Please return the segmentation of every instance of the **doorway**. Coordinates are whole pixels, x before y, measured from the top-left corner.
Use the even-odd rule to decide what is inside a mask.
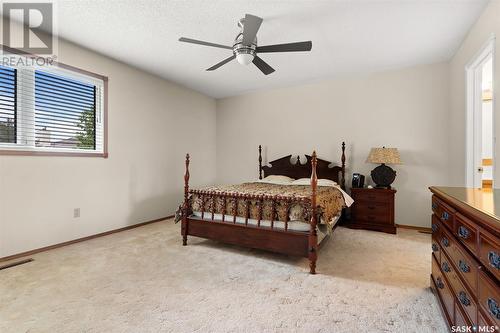
[[[494,101],[493,94],[494,37],[491,37],[487,43],[466,68],[467,80],[467,116],[466,123],[467,133],[466,154],[467,158],[466,163],[466,183],[468,187],[490,189],[494,187],[494,153],[495,139],[493,105]]]

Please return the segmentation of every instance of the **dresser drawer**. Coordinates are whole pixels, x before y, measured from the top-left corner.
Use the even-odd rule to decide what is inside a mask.
[[[473,323],[477,323],[477,305],[468,289],[467,289],[458,276],[458,275],[451,263],[451,260],[447,256],[443,255],[441,258],[441,269],[445,277],[446,277],[450,284],[455,296],[455,299],[460,306],[467,315],[469,320]]]
[[[434,195],[433,194],[432,201],[432,209],[434,213],[440,220],[450,228],[450,230],[453,230],[453,226],[454,220],[455,210],[447,204]]]
[[[486,269],[492,273],[497,279],[500,279],[500,245],[490,233],[483,230],[481,230],[479,236],[479,241],[480,253],[479,260],[484,264]]]
[[[454,238],[450,232],[440,224],[441,228],[440,227],[439,243],[441,246],[442,251],[448,255],[448,256],[452,257],[451,254],[455,249],[455,242]]]
[[[444,306],[445,310],[450,318],[451,321],[453,321],[454,313],[454,297],[450,287],[447,282],[444,278],[439,266],[439,264],[433,257],[432,262],[432,275],[434,283]]]
[[[470,327],[474,325],[468,320],[466,315],[463,312],[463,310],[458,302],[456,302],[455,305],[455,321],[453,326],[463,328]]]
[[[476,228],[472,222],[467,218],[459,213],[455,213],[455,222],[454,233],[459,240],[463,244],[474,254],[478,254],[477,245],[477,235],[478,233]]]
[[[432,222],[431,226],[432,230],[432,246],[431,244],[433,254],[437,261],[440,262],[440,257],[441,249],[439,245],[441,232],[440,229],[441,227],[439,221],[435,215],[433,215],[432,218]]]
[[[478,301],[483,312],[486,316],[488,321],[490,321],[496,325],[500,327],[500,287],[498,283],[489,278],[484,272],[480,271],[479,274],[479,284]]]
[[[473,293],[477,293],[477,277],[479,266],[478,262],[468,254],[466,250],[457,243],[452,241],[451,249],[449,252],[449,256],[452,261],[455,268],[457,272],[467,284],[469,288]]]
[[[387,194],[385,191],[374,189],[370,190],[357,191],[353,192],[355,201],[362,201],[372,203],[387,204],[391,204],[394,198],[393,194],[389,192]]]

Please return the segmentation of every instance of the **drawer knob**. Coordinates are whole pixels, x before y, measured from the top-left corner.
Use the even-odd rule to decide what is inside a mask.
[[[462,292],[459,292],[458,297],[459,301],[465,306],[469,306],[470,304],[470,300],[467,296],[467,295],[464,291],[460,291]]]
[[[463,239],[468,239],[470,236],[470,230],[463,226],[460,226],[458,229],[458,236]]]
[[[437,205],[434,201],[432,204],[432,208],[433,210],[437,209]]]
[[[443,289],[444,288],[444,284],[439,276],[437,279],[437,286],[439,289]]]
[[[434,243],[432,245],[432,250],[433,252],[437,252],[438,250],[438,245]]]
[[[432,224],[431,229],[432,229],[432,233],[435,233],[436,232],[438,228],[437,224]]]
[[[442,244],[446,247],[450,246],[449,245],[449,240],[447,238],[443,237],[442,240]]]
[[[488,254],[488,259],[491,266],[497,269],[500,269],[500,257],[497,252],[491,251]]]
[[[442,265],[442,267],[443,271],[447,273],[451,271],[451,270],[447,262],[443,262]]]
[[[470,272],[470,268],[464,261],[460,260],[459,261],[459,265],[458,265],[460,269],[463,273],[467,273]]]
[[[489,311],[496,319],[500,319],[500,310],[495,300],[491,298],[488,298],[487,303]]]
[[[443,215],[441,216],[444,221],[447,221],[449,218],[449,213],[445,211],[441,214]]]

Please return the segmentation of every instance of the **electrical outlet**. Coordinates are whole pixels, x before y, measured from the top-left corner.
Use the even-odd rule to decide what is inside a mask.
[[[74,218],[79,218],[80,216],[80,208],[75,208],[74,211]]]

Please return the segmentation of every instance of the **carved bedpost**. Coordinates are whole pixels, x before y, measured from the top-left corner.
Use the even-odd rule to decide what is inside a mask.
[[[259,180],[263,179],[262,178],[262,153],[261,155],[262,150],[262,146],[260,144],[258,148],[259,152]]]
[[[312,155],[311,166],[312,164],[311,187],[312,191],[311,198],[311,218],[310,222],[309,245],[309,254],[310,270],[310,274],[316,274],[317,248],[318,250],[317,239],[317,209],[316,205],[317,187],[317,174],[316,174],[317,156],[315,150]]]
[[[186,246],[187,244],[188,221],[187,220],[189,208],[188,196],[189,194],[189,177],[190,179],[189,168],[190,158],[189,154],[186,154],[185,166],[184,185],[184,200],[182,212],[182,222],[181,231],[183,239],[183,246]]]
[[[345,152],[345,142],[342,142],[342,154],[341,161],[342,165],[341,176],[341,188],[345,190],[345,159],[346,161]]]

